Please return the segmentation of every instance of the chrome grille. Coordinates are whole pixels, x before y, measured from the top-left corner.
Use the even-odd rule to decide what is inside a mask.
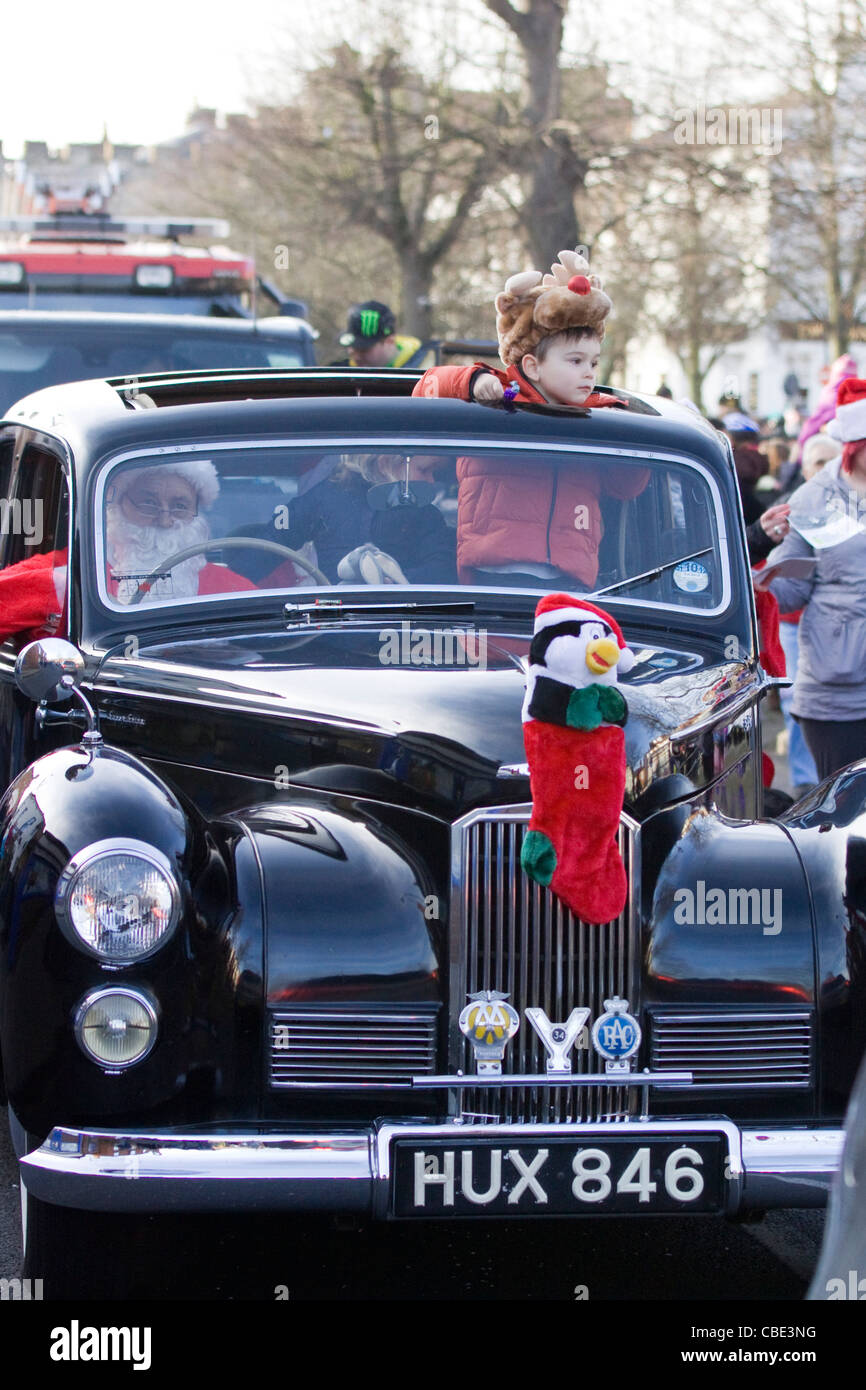
[[[604,1009],[604,1000],[616,994],[627,997],[634,1011],[637,1007],[637,929],[632,894],[621,917],[601,927],[581,922],[548,890],[532,882],[520,867],[520,851],[532,807],[516,806],[471,813],[455,826],[452,899],[453,953],[451,973],[450,1070],[475,1071],[471,1046],[458,1030],[457,1017],[469,994],[486,988],[505,992],[522,1017],[519,1031],[506,1048],[503,1073],[546,1073],[546,1050],[523,1014],[527,1007],[540,1006],[552,1021],[565,1021],[574,1007],[590,1008],[589,1026]],[[623,1119],[637,1103],[623,1087],[467,1088],[463,1093],[463,1113],[468,1121],[540,1122]],[[630,886],[638,882],[636,826],[628,817],[621,817],[619,844]],[[604,1074],[604,1066],[584,1035],[571,1053],[574,1073]]]
[[[436,1018],[438,1005],[426,1010],[372,1011],[275,1010],[270,1014],[269,1049],[270,1058],[269,1079],[273,1089],[304,1086],[351,1087],[362,1085],[377,1088],[407,1087],[412,1076],[434,1073],[436,1060]]]
[[[812,1015],[807,1011],[780,1011],[728,1013],[654,1013],[651,1020],[651,1065],[653,1070],[690,1070],[696,1086],[749,1088],[764,1087],[808,1087],[812,1079]]]

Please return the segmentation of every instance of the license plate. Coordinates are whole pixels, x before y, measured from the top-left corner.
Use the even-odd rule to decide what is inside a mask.
[[[523,1142],[493,1137],[460,1144],[438,1139],[396,1140],[391,1210],[396,1217],[547,1216],[559,1214],[713,1212],[722,1210],[725,1161],[728,1151],[725,1136],[703,1134],[694,1138],[650,1136],[642,1143],[633,1137],[619,1136],[578,1140],[571,1136]]]

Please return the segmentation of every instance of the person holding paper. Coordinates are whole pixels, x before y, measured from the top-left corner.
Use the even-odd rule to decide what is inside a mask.
[[[827,431],[843,444],[842,453],[791,497],[790,530],[772,556],[766,571],[755,576],[756,586],[767,586],[777,599],[782,613],[804,608],[800,626],[800,652],[791,708],[802,728],[821,779],[856,760],[866,758],[866,379],[852,378],[841,384],[836,416]],[[814,561],[814,567],[799,566],[800,574],[786,573],[782,562],[792,558]]]

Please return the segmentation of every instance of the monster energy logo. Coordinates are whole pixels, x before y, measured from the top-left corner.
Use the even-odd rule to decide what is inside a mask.
[[[379,330],[380,318],[379,310],[363,309],[360,313],[361,332],[362,336],[373,336],[377,334]]]

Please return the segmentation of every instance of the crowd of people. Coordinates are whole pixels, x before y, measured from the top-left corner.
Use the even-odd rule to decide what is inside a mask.
[[[713,423],[729,437],[741,494],[751,560],[756,567],[756,598],[771,594],[779,609],[779,640],[791,686],[780,694],[788,738],[789,771],[797,799],[830,774],[866,755],[866,388],[853,357],[845,354],[833,363],[815,410],[806,419],[791,411],[760,423],[746,413],[738,399],[725,398]]]

